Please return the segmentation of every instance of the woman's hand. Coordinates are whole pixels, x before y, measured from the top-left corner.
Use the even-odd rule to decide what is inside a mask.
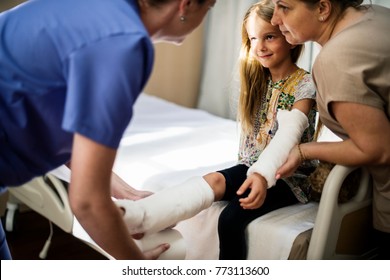
[[[246,198],[242,198],[239,200],[242,208],[247,209],[255,209],[259,208],[263,204],[266,197],[267,187],[267,183],[264,177],[257,173],[254,173],[248,177],[237,191],[237,195],[241,195],[245,193],[248,189],[252,189],[249,194]]]
[[[276,175],[276,179],[284,178],[292,175],[295,171],[300,165],[302,161],[301,154],[297,145],[290,152],[290,153],[285,163],[277,170]]]
[[[170,248],[170,244],[166,243],[162,244],[153,249],[148,250],[143,252],[147,260],[154,260],[158,259],[159,256]]]
[[[130,186],[120,186],[113,190],[112,191],[113,197],[118,198],[116,199],[121,199],[138,200],[144,198],[153,194],[153,192],[147,191],[136,190]]]
[[[137,200],[144,198],[152,194],[154,194],[153,193],[149,191],[145,191],[137,190],[130,186],[123,180],[117,175],[114,173],[112,173],[111,184],[111,194],[114,198],[118,199],[122,199]]]

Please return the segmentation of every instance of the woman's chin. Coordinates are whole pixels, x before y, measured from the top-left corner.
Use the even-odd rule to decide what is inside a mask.
[[[286,31],[282,33],[284,34],[282,35],[284,35],[286,40],[289,44],[294,45],[302,44],[304,42],[302,42],[299,40],[298,40],[292,36],[290,32]]]

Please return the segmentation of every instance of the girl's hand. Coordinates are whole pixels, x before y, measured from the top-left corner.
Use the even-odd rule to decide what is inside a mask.
[[[252,189],[249,194],[246,198],[242,198],[239,200],[242,208],[247,209],[255,209],[259,208],[263,204],[266,197],[267,187],[267,183],[264,177],[259,174],[255,173],[250,175],[241,186],[237,192],[237,195],[241,195],[245,193],[248,189]]]
[[[292,175],[302,162],[300,151],[299,152],[298,146],[295,146],[290,152],[290,153],[285,163],[277,170],[276,175],[276,179],[284,178]]]

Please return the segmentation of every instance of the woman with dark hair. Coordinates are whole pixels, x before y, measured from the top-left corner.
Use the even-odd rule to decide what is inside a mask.
[[[375,5],[362,5],[363,0],[272,0],[276,5],[272,23],[278,26],[288,42],[295,44],[313,40],[322,46],[313,66],[313,76],[317,89],[317,101],[320,118],[323,124],[340,137],[343,141],[330,143],[310,143],[298,145],[293,149],[287,162],[279,169],[277,178],[287,176],[293,172],[303,159],[316,159],[337,164],[351,166],[365,166],[373,177],[373,226],[376,231],[380,258],[390,259],[390,100],[390,9]]]

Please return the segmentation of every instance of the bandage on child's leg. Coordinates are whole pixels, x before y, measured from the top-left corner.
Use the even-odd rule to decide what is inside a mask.
[[[124,219],[131,234],[140,233],[154,233],[175,225],[178,222],[192,217],[201,211],[211,206],[214,200],[214,192],[205,180],[201,177],[193,177],[181,184],[176,186],[164,189],[145,198],[136,201],[126,200],[116,200],[115,203],[125,211]]]

